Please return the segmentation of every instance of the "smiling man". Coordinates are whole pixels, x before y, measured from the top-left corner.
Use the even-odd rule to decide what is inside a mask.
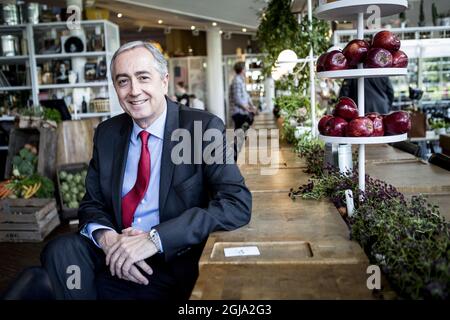
[[[211,129],[222,131],[223,156],[226,155],[225,131],[223,121],[208,112],[188,108],[171,101],[166,96],[168,89],[167,63],[161,53],[149,43],[138,41],[122,45],[111,60],[111,74],[120,104],[125,112],[100,124],[95,132],[93,153],[86,180],[86,193],[78,211],[80,233],[60,237],[50,242],[41,255],[42,264],[49,274],[57,299],[124,299],[183,300],[189,297],[198,275],[198,261],[209,233],[218,230],[232,230],[248,223],[251,215],[251,195],[237,166],[224,160],[217,163],[191,162],[175,164],[171,156],[175,143],[171,138],[176,129],[186,129],[194,138],[194,122],[200,123],[202,132]],[[80,286],[70,285],[73,266],[79,267]],[[204,150],[209,145],[201,140],[191,142],[193,156],[195,147]]]

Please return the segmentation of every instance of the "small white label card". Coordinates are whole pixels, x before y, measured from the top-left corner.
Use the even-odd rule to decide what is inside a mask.
[[[246,247],[238,247],[228,248],[224,248],[224,251],[225,257],[244,256],[251,256],[260,255],[260,252],[257,246],[248,246]]]

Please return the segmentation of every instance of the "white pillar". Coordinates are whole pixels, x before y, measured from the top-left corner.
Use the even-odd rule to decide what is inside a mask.
[[[264,89],[265,87],[265,110],[263,111],[268,111],[272,112],[273,110],[274,104],[273,100],[275,97],[275,86],[274,79],[270,76],[269,76],[265,78]]]
[[[214,114],[226,122],[225,117],[224,90],[222,60],[222,47],[220,31],[219,27],[212,27],[207,30],[207,98],[208,96],[207,105],[208,111]]]

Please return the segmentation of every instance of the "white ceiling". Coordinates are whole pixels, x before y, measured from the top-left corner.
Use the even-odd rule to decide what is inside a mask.
[[[193,17],[197,19],[212,21],[229,25],[235,25],[239,27],[245,27],[249,29],[256,30],[259,23],[258,19],[260,11],[266,4],[266,0],[114,0],[117,2],[141,6],[147,8],[164,11],[170,13],[181,16],[189,17]]]

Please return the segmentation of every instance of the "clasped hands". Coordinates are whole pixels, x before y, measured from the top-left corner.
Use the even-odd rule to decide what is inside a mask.
[[[100,230],[97,238],[100,245],[106,256],[106,264],[109,268],[112,275],[122,279],[134,282],[139,284],[148,285],[148,280],[137,267],[150,276],[153,272],[152,268],[144,260],[157,253],[157,249],[153,242],[148,237],[147,232],[131,228],[124,229],[120,235],[115,230]]]

